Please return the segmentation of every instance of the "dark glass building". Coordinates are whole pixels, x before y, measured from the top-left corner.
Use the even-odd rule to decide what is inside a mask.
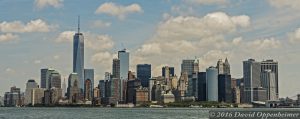
[[[149,80],[151,77],[151,64],[138,64],[137,67],[137,79],[141,80],[141,85],[144,87],[148,87],[149,85]]]
[[[205,89],[207,89],[206,85],[207,86],[206,76],[206,72],[198,72],[198,100],[201,101],[207,101],[207,90]]]
[[[170,68],[169,69],[170,76],[175,76],[175,75],[174,71],[175,73],[174,67],[162,67],[162,76],[165,77],[166,77],[166,68]]]
[[[232,101],[232,96],[231,81],[231,75],[224,74],[220,74],[219,76],[218,74],[218,101],[220,102],[224,102],[231,103]]]

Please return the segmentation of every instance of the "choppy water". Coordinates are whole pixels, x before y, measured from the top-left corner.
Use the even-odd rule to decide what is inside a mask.
[[[0,108],[0,119],[163,119],[204,119],[208,118],[208,109],[184,108],[48,108]]]

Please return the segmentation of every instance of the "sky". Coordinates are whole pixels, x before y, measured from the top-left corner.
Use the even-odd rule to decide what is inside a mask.
[[[77,30],[77,18],[80,14],[80,28],[85,38],[85,68],[95,68],[95,84],[104,77],[104,72],[111,72],[112,59],[117,57],[117,51],[126,48],[130,53],[130,71],[136,71],[136,64],[152,64],[152,76],[160,76],[161,67],[166,65],[175,67],[176,74],[179,76],[181,60],[198,58],[200,62],[200,71],[204,71],[208,66],[215,66],[218,60],[228,58],[231,68],[232,78],[242,78],[242,61],[252,58],[258,61],[273,59],[279,62],[279,97],[294,96],[300,92],[299,68],[300,64],[300,6],[300,1],[292,0],[125,0],[4,0],[0,0],[0,95],[9,90],[11,86],[20,87],[24,92],[27,79],[34,79],[40,84],[40,68],[53,68],[60,72],[63,79],[67,79],[72,70],[73,35]]]

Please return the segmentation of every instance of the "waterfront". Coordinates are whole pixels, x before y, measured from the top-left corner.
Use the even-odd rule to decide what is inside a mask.
[[[204,119],[208,118],[208,109],[186,108],[49,108],[45,107],[37,108],[22,108],[4,107],[0,107],[0,119],[128,119],[126,118],[135,119],[158,119],[162,118],[167,119]]]
[[[0,107],[0,119],[128,119],[126,118],[135,119],[192,119],[208,119],[210,110],[219,111],[278,111],[282,112],[289,111],[293,111],[300,112],[300,108],[246,108],[248,109],[242,108],[83,108],[75,107],[77,108],[57,107],[52,108],[46,107],[40,107],[38,108],[34,107],[24,108],[4,107]]]

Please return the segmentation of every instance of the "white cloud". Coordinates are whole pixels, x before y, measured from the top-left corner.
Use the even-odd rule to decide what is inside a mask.
[[[62,42],[73,42],[73,37],[75,33],[75,31],[65,31],[61,33],[60,33],[58,37],[57,37],[55,41],[59,43]]]
[[[116,16],[120,19],[124,19],[128,14],[133,13],[139,13],[143,12],[143,11],[140,5],[138,4],[134,4],[136,3],[126,6],[119,5],[111,2],[106,2],[108,3],[105,3],[99,6],[95,12],[97,14],[103,14],[101,13],[107,14],[112,16]]]
[[[147,41],[140,47],[132,53],[131,69],[134,65],[140,63],[151,63],[153,67],[160,66],[167,64],[175,67],[178,74],[180,71],[180,64],[183,59],[194,59],[194,56],[198,57],[200,61],[200,67],[201,71],[205,71],[206,68],[211,65],[216,65],[217,60],[223,58],[227,57],[237,62],[244,60],[243,58],[249,58],[249,56],[264,56],[263,53],[276,49],[281,48],[281,42],[273,38],[246,40],[241,37],[235,38],[233,40],[225,39],[225,36],[236,33],[240,29],[246,28],[250,26],[250,17],[245,15],[234,16],[230,16],[222,12],[213,12],[215,13],[210,13],[202,17],[186,16],[182,16],[174,17],[170,16],[158,25],[157,30],[153,37]],[[160,70],[153,73],[155,75],[160,75]]]
[[[272,7],[273,6],[279,8],[288,8],[299,9],[300,3],[300,1],[298,0],[268,0],[268,1]]]
[[[101,70],[104,72],[102,73],[107,72],[111,72],[111,70],[110,70],[112,67],[112,61],[114,57],[114,54],[113,54],[109,52],[105,51],[103,52],[99,52],[95,54],[91,57],[91,60],[94,65],[94,66],[101,67]]]
[[[56,60],[60,59],[60,56],[59,55],[55,55],[54,54],[53,59]]]
[[[297,29],[293,32],[292,33],[288,33],[289,41],[289,42],[294,43],[299,42],[300,40],[300,28]]]
[[[15,73],[16,71],[14,69],[10,68],[6,68],[5,71],[7,73]]]
[[[111,25],[111,23],[109,22],[105,22],[101,20],[98,20],[94,21],[91,25],[91,27],[97,28],[110,27]]]
[[[33,64],[34,63],[35,64],[39,64],[43,61],[39,60],[34,60]]]
[[[224,4],[228,2],[227,0],[182,0],[189,3],[193,3],[192,4],[194,3],[204,5],[219,4]]]
[[[50,25],[46,23],[46,22],[40,19],[35,19],[37,20],[32,20],[29,22],[25,24],[20,21],[14,21],[10,22],[4,21],[0,23],[0,31],[3,32],[15,32],[19,33],[28,32],[48,32],[56,27],[55,25]]]
[[[83,33],[84,37],[84,41],[85,47],[86,47],[93,50],[98,51],[103,51],[109,49],[111,49],[114,45],[114,43],[111,37],[107,35],[97,35],[89,32],[85,32]],[[55,41],[58,43],[65,42],[73,42],[73,37],[75,33],[75,31],[65,31],[61,33],[60,33],[56,39]]]
[[[48,6],[51,6],[55,8],[58,8],[63,6],[63,0],[35,0],[34,4],[35,4],[36,7],[40,9],[44,8]]]
[[[7,34],[1,34],[0,37],[0,42],[5,42],[9,41],[16,40],[19,38],[18,36],[10,33],[5,33]]]

